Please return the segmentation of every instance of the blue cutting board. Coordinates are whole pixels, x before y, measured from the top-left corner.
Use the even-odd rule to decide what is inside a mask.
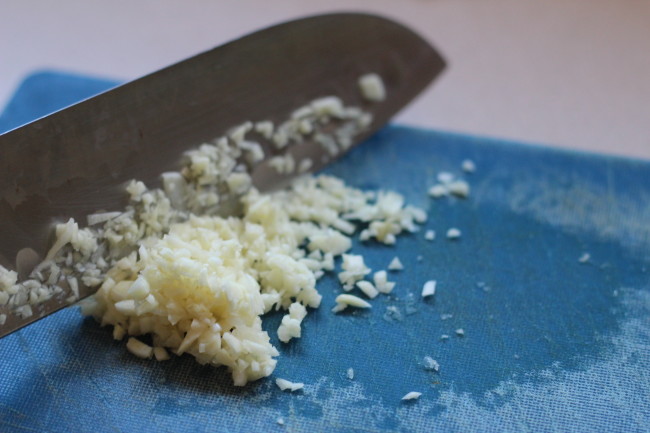
[[[373,243],[357,246],[373,269],[383,269],[396,254],[406,266],[391,277],[397,284],[393,295],[377,297],[371,310],[335,315],[329,312],[340,289],[333,276],[326,277],[318,284],[324,303],[304,321],[303,338],[284,346],[274,335],[281,315],[273,315],[264,321],[281,353],[274,376],[243,388],[232,388],[230,376],[223,369],[202,367],[186,356],[161,363],[136,359],[111,337],[111,331],[82,316],[74,306],[0,340],[0,432],[83,432],[457,432],[650,431],[650,163],[393,125],[384,129],[326,170],[361,188],[391,188],[404,193],[410,202],[430,212],[424,228],[436,230],[437,238],[431,243],[420,233],[400,237],[394,248]],[[116,85],[110,81],[46,72],[27,77],[0,118],[0,132]],[[425,193],[441,169],[460,174],[460,162],[468,157],[476,163],[477,172],[465,175],[472,187],[471,198],[432,200]],[[281,393],[273,383],[276,376],[307,383],[302,393]],[[418,296],[423,283],[431,278],[439,281],[435,298],[423,302]],[[431,356],[441,364],[439,373],[423,369],[423,356]],[[450,242],[443,234],[452,226],[462,230],[462,239]],[[418,401],[399,401],[409,391],[423,392]],[[354,368],[354,381],[346,378],[346,369]],[[592,257],[585,264],[578,261],[584,252]],[[387,307],[396,307],[397,314],[388,314]],[[454,334],[461,327],[465,337]]]

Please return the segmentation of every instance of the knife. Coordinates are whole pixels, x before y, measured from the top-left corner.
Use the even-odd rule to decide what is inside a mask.
[[[123,85],[0,135],[0,266],[15,270],[24,278],[43,258],[53,237],[53,226],[72,218],[81,222],[91,212],[122,210],[125,204],[124,183],[135,178],[152,187],[160,186],[160,173],[177,169],[183,152],[226,133],[226,129],[249,119],[279,121],[294,109],[324,95],[339,95],[347,104],[361,106],[373,115],[372,125],[355,138],[355,145],[371,135],[424,89],[445,67],[445,61],[428,43],[408,28],[382,17],[356,13],[339,13],[304,18],[264,29]],[[54,297],[38,306],[33,317],[21,318],[6,305],[0,306],[0,315],[6,315],[6,321],[0,328],[1,337],[69,304],[60,297]],[[361,98],[357,82],[359,76],[372,72],[381,75],[386,89],[386,100],[371,106]],[[258,173],[253,169],[251,175],[256,186],[263,190],[277,185],[284,179],[267,171]],[[328,161],[315,157],[312,172],[319,169]],[[80,286],[79,298],[89,296],[93,290]],[[314,155],[323,153],[319,145],[309,148]],[[276,154],[278,149],[264,148],[266,156]]]

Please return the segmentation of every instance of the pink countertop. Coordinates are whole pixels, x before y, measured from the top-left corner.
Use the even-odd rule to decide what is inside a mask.
[[[0,10],[0,106],[5,102],[25,75],[37,69],[49,68],[126,80],[137,77],[264,26],[308,14],[346,10],[366,11],[390,16],[414,28],[438,47],[451,65],[435,85],[398,116],[399,123],[549,144],[571,148],[639,157],[650,159],[650,0],[546,0],[339,0],[319,1],[278,0],[272,1],[250,0],[227,1],[115,0],[108,2],[73,0],[46,2],[39,0],[3,0]]]

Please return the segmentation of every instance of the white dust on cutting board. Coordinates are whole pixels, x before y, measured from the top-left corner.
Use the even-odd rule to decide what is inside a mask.
[[[597,238],[621,243],[623,247],[629,247],[632,252],[647,252],[650,245],[650,193],[642,189],[614,193],[614,186],[623,183],[616,180],[613,173],[606,173],[608,186],[598,185],[582,176],[566,170],[554,169],[546,169],[542,172],[520,171],[504,168],[504,170],[491,170],[482,181],[474,184],[474,199],[477,204],[487,203],[506,208],[516,214],[529,216],[540,222],[552,225],[573,233],[586,233]]]
[[[650,397],[650,377],[646,373],[650,367],[650,345],[646,336],[650,334],[650,287],[643,290],[629,289],[618,289],[626,317],[615,334],[602,336],[608,348],[596,358],[589,361],[580,370],[566,371],[557,363],[545,370],[505,380],[479,397],[455,391],[453,387],[440,391],[433,388],[422,388],[423,394],[417,402],[399,404],[392,401],[380,400],[368,390],[362,381],[349,382],[343,386],[337,385],[329,377],[322,377],[315,383],[305,385],[303,398],[311,404],[319,407],[322,415],[316,419],[301,415],[297,410],[282,414],[287,426],[320,431],[324,429],[343,426],[364,431],[450,431],[500,431],[505,432],[538,431],[557,432],[566,431],[567,426],[580,426],[581,431],[597,431],[607,425],[612,430],[644,431],[650,423],[650,413],[647,408]]]

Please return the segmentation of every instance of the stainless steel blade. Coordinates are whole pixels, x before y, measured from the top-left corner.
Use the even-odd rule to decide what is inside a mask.
[[[180,157],[184,151],[225,133],[227,128],[250,119],[279,121],[294,109],[320,96],[339,95],[348,104],[360,106],[374,114],[373,125],[357,139],[362,140],[374,132],[413,98],[444,69],[444,61],[432,47],[412,31],[395,22],[376,16],[346,13],[317,16],[281,24],[257,32],[101,94],[9,132],[0,136],[0,264],[23,273],[43,257],[51,240],[53,225],[71,218],[82,221],[89,213],[122,209],[125,203],[124,182],[137,177],[151,187],[158,186],[160,172],[178,169]],[[388,98],[379,104],[369,105],[362,100],[357,83],[358,76],[374,71],[384,78]],[[55,299],[42,306],[34,317],[22,320],[11,314],[0,331],[3,335],[62,307],[61,301]],[[257,186],[265,189],[278,183],[268,171],[252,174]],[[0,307],[0,313],[7,313],[7,307]],[[90,294],[82,289],[81,298]]]

